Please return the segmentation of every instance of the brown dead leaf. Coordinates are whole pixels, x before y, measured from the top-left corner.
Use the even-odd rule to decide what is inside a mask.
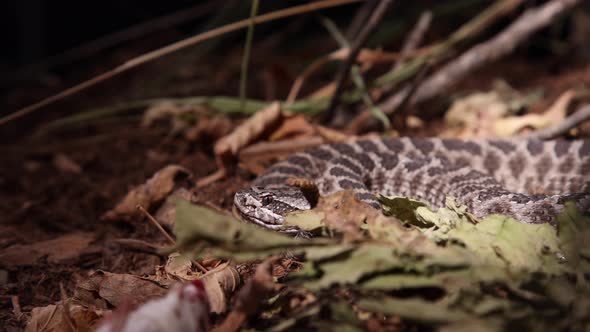
[[[97,325],[103,314],[100,310],[89,309],[79,305],[69,304],[67,307],[62,304],[52,305],[34,308],[31,312],[31,317],[26,327],[25,332],[55,331],[74,332],[93,331]]]
[[[237,155],[238,151],[253,141],[270,128],[276,125],[281,118],[281,114],[280,103],[274,102],[264,109],[258,112],[239,126],[230,134],[219,139],[214,146],[214,150],[217,157],[222,162],[232,158]]]
[[[222,331],[227,332],[234,331],[238,331],[245,321],[248,316],[256,312],[262,300],[274,289],[276,285],[273,280],[271,272],[272,266],[279,258],[274,257],[267,260],[258,266],[253,277],[248,280],[237,295],[234,307],[223,322],[213,329],[213,331]]]
[[[341,131],[336,130],[326,127],[320,125],[316,125],[315,128],[318,134],[323,138],[325,142],[332,143],[340,143],[348,141],[352,138],[355,138],[356,136],[346,134]]]
[[[292,139],[273,142],[263,142],[257,143],[246,148],[239,153],[239,167],[248,171],[251,173],[258,175],[265,171],[270,161],[274,161],[287,156],[293,153],[307,149],[324,143],[324,141],[321,137],[313,136],[311,137],[301,137]]]
[[[568,107],[576,96],[576,92],[573,90],[568,90],[562,94],[543,114],[527,114],[523,116],[513,116],[496,119],[494,123],[494,130],[496,135],[500,137],[509,137],[514,135],[526,128],[540,129],[545,128],[562,121],[566,117]]]
[[[31,265],[37,262],[41,258],[46,256],[49,263],[60,264],[79,259],[81,256],[98,253],[100,249],[98,247],[89,245],[94,241],[94,235],[91,233],[80,233],[82,232],[63,235],[53,239],[25,245],[20,244],[16,244],[2,250],[0,254],[0,265],[7,266],[16,266]]]
[[[169,286],[179,280],[184,281],[200,280],[203,284],[206,290],[209,300],[211,312],[222,313],[227,310],[228,303],[231,293],[232,295],[241,283],[240,275],[235,267],[226,262],[218,265],[203,275],[202,273],[193,271],[191,260],[177,253],[170,255],[168,260],[164,268],[160,267],[154,276],[149,276],[148,279],[156,282],[161,285]]]
[[[209,139],[216,140],[230,133],[232,128],[232,123],[228,117],[222,116],[217,116],[209,118],[200,117],[196,125],[186,130],[184,134],[185,138],[190,141],[199,141],[205,138]]]
[[[363,232],[361,228],[362,224],[369,220],[374,220],[381,216],[381,211],[377,210],[362,202],[356,199],[354,192],[348,190],[321,197],[317,205],[314,210],[324,213],[324,222],[329,229],[336,230],[343,233],[345,239],[350,240],[356,240],[364,237]]]
[[[561,121],[565,118],[568,106],[576,95],[575,90],[569,90],[562,94],[554,104],[543,114],[512,115],[516,110],[529,103],[536,98],[536,94],[532,93],[527,96],[523,96],[505,84],[496,84],[495,90],[485,93],[475,93],[455,101],[445,116],[445,121],[449,127],[440,135],[444,137],[457,137],[461,138],[478,137],[508,137],[516,135],[526,128],[540,129]]]
[[[147,301],[164,295],[167,291],[165,288],[161,287],[155,282],[136,276],[128,274],[116,274],[103,271],[98,271],[89,276],[89,278],[77,284],[74,294],[74,298],[82,303],[95,305],[101,307],[108,303],[116,307],[120,304],[126,301],[136,304],[143,303]]]
[[[168,165],[157,172],[143,184],[136,187],[129,192],[117,205],[114,209],[107,212],[103,217],[104,219],[111,220],[122,218],[126,218],[139,215],[137,207],[139,204],[147,210],[164,200],[172,191],[178,182],[192,176],[188,170],[178,165]]]
[[[54,156],[53,160],[53,164],[55,168],[64,173],[79,174],[82,172],[82,168],[76,162],[66,155],[61,153],[59,153]]]
[[[251,159],[264,159],[275,158],[314,147],[324,143],[324,140],[320,137],[315,136],[311,137],[305,137],[273,142],[261,142],[250,146],[239,152],[239,157],[240,161]]]
[[[475,93],[455,101],[445,115],[445,122],[448,128],[440,135],[444,137],[457,137],[461,138],[480,137],[491,137],[495,136],[495,131],[494,124],[497,119],[508,115],[510,108],[499,93],[495,91],[485,93]]]
[[[236,268],[228,263],[224,263],[211,270],[201,277],[200,279],[203,283],[207,293],[210,305],[211,312],[219,313],[223,313],[227,311],[229,298],[238,288],[241,283],[241,278]]]
[[[309,137],[313,135],[315,131],[313,125],[308,122],[304,115],[299,114],[297,115],[289,116],[284,118],[280,125],[271,135],[269,139],[271,141],[276,141],[290,138],[295,137]]]
[[[332,83],[329,83],[306,96],[305,99],[312,100],[316,100],[324,98],[329,98],[333,95],[336,90],[336,85],[333,81]]]

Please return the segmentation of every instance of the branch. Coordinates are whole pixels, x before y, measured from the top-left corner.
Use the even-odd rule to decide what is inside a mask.
[[[544,140],[554,139],[559,136],[566,134],[568,131],[586,121],[590,120],[590,104],[586,104],[580,108],[574,113],[568,117],[558,124],[550,127],[533,132],[526,137],[530,138]]]
[[[355,40],[351,50],[349,56],[339,69],[336,80],[336,89],[330,103],[330,105],[322,116],[322,122],[325,123],[330,122],[334,117],[336,108],[338,107],[340,96],[343,92],[345,83],[351,68],[360,51],[366,43],[368,39],[379,23],[387,10],[393,1],[394,0],[372,0],[375,1],[380,1],[372,13],[367,23],[359,33],[358,38]]]
[[[552,0],[538,7],[533,8],[526,11],[515,21],[491,40],[478,44],[466,52],[450,63],[444,66],[436,73],[419,86],[411,102],[413,104],[424,101],[433,97],[444,91],[448,87],[463,78],[463,77],[486,64],[499,59],[511,53],[518,45],[522,43],[535,32],[547,26],[562,14],[575,6],[581,2],[581,0]]]

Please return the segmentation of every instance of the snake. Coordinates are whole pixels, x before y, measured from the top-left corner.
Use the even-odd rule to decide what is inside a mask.
[[[578,209],[586,214],[590,208],[590,139],[544,141],[524,138],[496,139],[458,139],[401,137],[397,138],[372,138],[343,143],[324,144],[306,151],[295,153],[270,167],[254,181],[252,187],[239,190],[234,197],[234,205],[244,220],[278,232],[297,234],[301,231],[295,226],[284,225],[286,214],[313,208],[315,203],[308,193],[300,187],[291,185],[289,179],[297,178],[310,180],[322,197],[343,190],[352,190],[358,200],[379,210],[378,195],[407,197],[425,202],[432,207],[443,207],[447,197],[452,197],[478,219],[493,214],[498,214],[514,218],[520,222],[533,224],[546,223],[556,225],[558,215],[563,212],[568,201],[574,202]]]

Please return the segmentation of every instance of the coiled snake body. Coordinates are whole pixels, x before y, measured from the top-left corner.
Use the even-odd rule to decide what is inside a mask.
[[[458,202],[467,206],[469,211],[480,218],[493,213],[511,216],[524,223],[555,223],[555,218],[563,209],[566,201],[574,201],[582,212],[587,212],[590,207],[590,140],[564,141],[544,141],[520,139],[468,140],[429,138],[398,138],[394,139],[370,139],[353,142],[323,145],[313,149],[295,154],[271,167],[254,181],[254,187],[237,192],[233,201],[244,219],[274,230],[285,232],[299,232],[296,228],[283,226],[283,215],[292,211],[309,209],[313,206],[301,189],[286,185],[289,178],[305,178],[313,181],[322,196],[346,189],[352,189],[360,200],[379,209],[379,205],[374,194],[379,193],[388,196],[404,196],[424,201],[435,207],[443,206],[446,196],[453,196]]]

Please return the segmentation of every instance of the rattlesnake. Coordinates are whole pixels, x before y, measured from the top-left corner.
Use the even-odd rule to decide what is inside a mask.
[[[312,180],[322,196],[346,189],[352,189],[358,199],[374,207],[380,208],[374,193],[380,193],[387,196],[405,196],[423,201],[435,207],[443,206],[447,196],[452,196],[478,218],[491,214],[501,214],[513,217],[524,223],[556,223],[556,217],[563,209],[566,201],[574,201],[581,211],[587,212],[590,207],[590,139],[570,141],[563,140],[547,141],[520,139],[476,139],[470,140],[427,138],[392,138],[386,139],[369,139],[346,143],[328,144],[295,154],[269,168],[266,172],[254,181],[254,187],[240,191],[235,195],[234,204],[244,219],[277,231],[298,233],[298,228],[283,226],[283,215],[292,211],[310,209],[313,204],[305,193],[297,187],[291,187],[286,184],[289,178],[302,178]]]

